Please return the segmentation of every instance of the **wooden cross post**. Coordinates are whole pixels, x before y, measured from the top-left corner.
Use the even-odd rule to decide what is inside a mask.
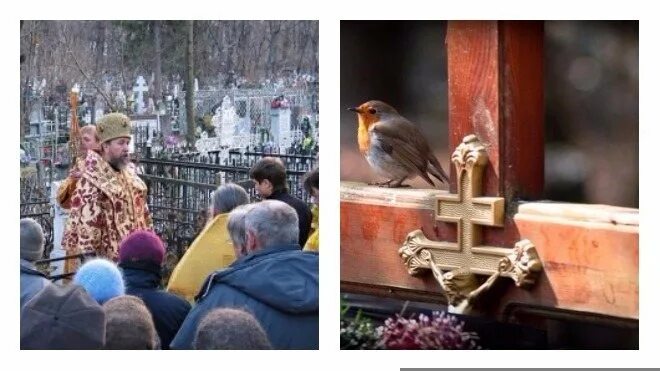
[[[451,148],[457,148],[467,135],[476,135],[487,155],[487,160],[483,176],[468,181],[458,165],[452,175],[450,191],[464,198],[482,194],[473,192],[461,192],[461,188],[468,185],[474,190],[483,190],[484,195],[501,197],[500,204],[508,206],[506,216],[489,225],[505,226],[503,228],[474,228],[471,220],[471,208],[461,208],[457,234],[459,245],[468,246],[473,252],[481,250],[478,260],[462,267],[473,273],[492,274],[497,271],[498,259],[510,253],[511,249],[520,237],[512,220],[516,200],[540,198],[543,190],[544,143],[543,136],[543,22],[463,21],[449,21],[446,41],[448,58],[449,120],[449,141]],[[443,211],[449,211],[440,197],[437,220],[444,221]],[[482,235],[490,244],[502,247],[478,248]],[[480,240],[462,242],[463,236],[473,234]]]
[[[484,194],[504,197],[507,203],[517,199],[537,199],[542,196],[544,180],[543,77],[543,22],[469,21],[449,21],[446,40],[448,60],[449,128],[450,148],[456,148],[466,135],[475,134],[486,149],[489,161],[484,174]],[[456,193],[456,183],[453,177],[451,192]]]
[[[467,308],[500,277],[511,277],[516,285],[529,290],[507,289],[489,311],[503,318],[520,306],[633,319],[638,318],[638,210],[600,205],[581,205],[531,201],[541,199],[544,185],[543,90],[543,23],[511,21],[449,21],[447,28],[449,119],[449,142],[454,152],[449,192],[437,190],[386,189],[343,182],[341,193],[341,290],[408,299],[431,301],[442,300],[461,311]],[[461,151],[473,153],[473,165],[461,158]]]

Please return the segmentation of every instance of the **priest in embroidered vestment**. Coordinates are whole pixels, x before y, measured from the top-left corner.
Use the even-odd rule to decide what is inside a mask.
[[[110,113],[103,117],[97,125],[100,152],[88,151],[84,165],[84,170],[71,198],[70,213],[64,233],[62,245],[69,255],[87,252],[94,252],[100,257],[117,260],[118,247],[122,239],[136,229],[152,229],[152,222],[146,201],[147,197],[147,187],[135,172],[135,167],[129,162],[130,120],[126,115],[119,113]]]

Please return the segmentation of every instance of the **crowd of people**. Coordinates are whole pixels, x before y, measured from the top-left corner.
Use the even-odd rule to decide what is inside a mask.
[[[154,231],[146,198],[147,188],[129,161],[130,121],[124,114],[112,113],[103,117],[96,126],[83,131],[81,158],[77,160],[58,195],[58,202],[69,211],[62,244],[69,257],[91,252],[95,257],[87,260],[67,259],[65,271],[72,274],[72,279],[53,282],[34,265],[43,256],[44,238],[42,227],[31,218],[20,219],[21,349],[318,349],[318,271],[318,218],[319,174],[317,168],[306,175],[303,184],[315,204],[312,208],[288,193],[286,169],[278,158],[264,157],[252,167],[249,174],[262,201],[250,203],[247,191],[237,184],[223,184],[212,194],[207,224],[187,250],[172,273],[166,287],[162,287],[162,269],[166,253],[164,243]]]

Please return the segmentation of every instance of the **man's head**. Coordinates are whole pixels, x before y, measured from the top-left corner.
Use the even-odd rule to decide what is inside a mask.
[[[227,221],[227,229],[231,239],[237,259],[248,254],[246,244],[247,246],[246,240],[247,241],[245,225],[245,217],[247,213],[255,204],[249,204],[245,205],[241,205],[230,212]]]
[[[219,187],[213,193],[210,207],[212,216],[224,213],[227,213],[231,211],[235,208],[241,205],[247,204],[249,200],[249,196],[245,190],[240,186],[231,182],[230,184],[226,184]]]
[[[255,183],[255,188],[260,196],[264,197],[268,197],[275,192],[281,191],[285,191],[288,189],[286,181],[286,170],[280,159],[272,157],[265,157],[260,160],[250,169],[249,176]]]
[[[246,239],[246,247],[249,254],[274,245],[297,244],[299,235],[298,218],[296,211],[290,206],[283,202],[275,200],[266,200],[255,204],[248,211],[245,217]]]
[[[92,125],[88,125],[80,128],[81,142],[81,149],[84,155],[88,150],[92,150],[99,151],[99,139],[96,132],[96,127]]]
[[[211,311],[201,320],[195,335],[194,344],[194,348],[198,350],[202,349],[209,350],[260,350],[272,348],[265,332],[261,325],[251,314],[241,310],[226,308],[218,308]]]
[[[119,113],[110,113],[101,118],[97,127],[97,135],[100,141],[101,156],[115,169],[119,170],[123,169],[129,162],[130,124],[130,120],[126,115]]]
[[[158,337],[151,314],[142,299],[135,296],[123,295],[112,299],[103,304],[106,318],[105,341],[105,349],[142,350],[149,350],[156,349],[158,345]]]
[[[44,237],[42,228],[34,219],[28,218],[24,218],[20,220],[20,258],[28,261],[33,262],[42,258],[44,247]]]

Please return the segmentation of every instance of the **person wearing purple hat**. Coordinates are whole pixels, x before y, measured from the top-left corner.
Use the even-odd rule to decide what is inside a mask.
[[[187,301],[175,295],[161,290],[161,269],[165,254],[165,249],[162,241],[155,233],[145,230],[139,230],[131,233],[124,238],[120,244],[119,251],[119,266],[123,272],[127,295],[133,295],[142,299],[151,313],[163,349],[169,349],[169,344],[180,328],[191,307]]]

